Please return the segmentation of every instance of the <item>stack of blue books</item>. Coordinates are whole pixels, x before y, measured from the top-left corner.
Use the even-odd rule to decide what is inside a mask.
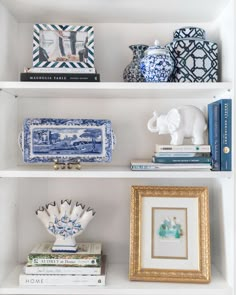
[[[222,99],[212,103],[208,105],[208,127],[209,143],[211,147],[212,165],[212,171],[231,171],[232,167],[231,159],[232,149],[232,123],[231,125],[232,117],[232,103],[231,99]]]
[[[156,149],[151,161],[131,161],[131,169],[134,170],[211,170],[212,167],[211,162],[212,164],[210,145],[180,145],[176,146],[170,145],[156,145]]]

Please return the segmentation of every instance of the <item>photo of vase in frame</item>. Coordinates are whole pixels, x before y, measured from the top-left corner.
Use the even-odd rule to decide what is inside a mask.
[[[132,186],[131,202],[130,247],[130,261],[129,276],[130,280],[139,281],[182,282],[187,283],[209,283],[211,276],[210,249],[210,236],[208,187],[188,187]]]

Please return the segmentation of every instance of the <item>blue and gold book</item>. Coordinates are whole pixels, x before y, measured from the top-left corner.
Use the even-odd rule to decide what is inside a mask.
[[[221,140],[220,111],[220,103],[218,102],[214,102],[208,105],[208,137],[209,143],[211,147],[212,165],[212,170],[217,171],[221,170],[221,161],[220,157],[221,151]]]
[[[222,99],[208,105],[209,139],[209,144],[211,145],[212,155],[213,169],[211,170],[231,171],[232,163],[231,164],[232,148],[232,122],[231,124],[232,116],[232,103],[231,99]]]
[[[231,171],[232,167],[231,159],[232,153],[232,103],[231,99],[223,99],[219,101],[221,105],[221,171]]]

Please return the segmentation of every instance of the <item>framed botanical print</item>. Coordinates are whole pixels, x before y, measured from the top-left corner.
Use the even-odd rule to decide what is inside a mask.
[[[33,67],[66,68],[94,68],[94,28],[90,26],[63,25],[53,24],[35,24],[33,34]]]
[[[130,255],[130,267],[129,274],[130,280],[147,281],[181,282],[196,283],[209,283],[211,272],[210,261],[210,231],[209,220],[208,187],[172,187],[150,186],[133,186],[131,200]]]

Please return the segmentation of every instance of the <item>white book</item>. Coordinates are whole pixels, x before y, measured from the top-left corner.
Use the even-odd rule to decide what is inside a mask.
[[[19,276],[19,285],[22,286],[104,286],[105,284],[105,280],[106,276],[105,271],[106,258],[107,257],[103,256],[103,260],[101,274],[99,275],[85,275],[63,274],[46,274],[48,275],[38,274],[34,275],[22,273]]]
[[[176,157],[190,157],[188,158],[194,157],[202,154],[200,153],[194,153],[196,152],[192,153],[178,152],[174,153],[176,152],[159,152],[154,154],[155,157],[169,158]]]
[[[100,275],[101,273],[101,267],[80,267],[60,266],[34,266],[28,265],[26,264],[24,268],[24,273],[28,275],[39,275],[37,274],[46,275],[52,274],[65,275],[69,274],[76,275]]]
[[[175,152],[196,153],[210,153],[211,149],[210,150],[210,145],[172,145],[160,145],[156,144],[155,151],[157,153],[161,153],[159,152],[166,153]]]
[[[25,73],[53,73],[71,73],[76,74],[74,73],[83,74],[91,74],[96,73],[96,69],[94,68],[46,68],[40,67],[42,68],[35,67],[29,68],[25,67],[24,70]]]
[[[171,170],[210,170],[212,166],[211,165],[210,163],[193,163],[195,164],[189,163],[176,163],[172,164],[158,163],[154,163],[150,161],[140,160],[135,161],[135,160],[131,162],[131,168],[132,170],[141,171],[152,171]]]

